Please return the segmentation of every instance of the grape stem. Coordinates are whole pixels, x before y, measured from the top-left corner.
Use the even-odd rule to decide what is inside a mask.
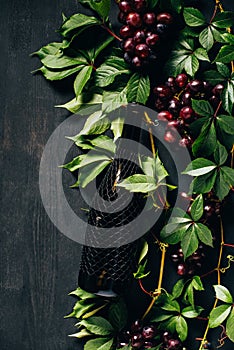
[[[105,30],[108,30],[106,31],[116,39],[119,41],[122,41],[122,39],[118,36],[104,23],[102,26]]]
[[[152,294],[152,299],[150,304],[142,317],[143,320],[149,313],[154,305],[155,302],[161,294],[162,290],[162,284],[164,271],[165,261],[166,252],[168,245],[158,241],[157,239],[157,242],[159,245],[162,253],[161,258],[160,270],[158,284],[157,288]]]
[[[217,284],[220,285],[221,283],[221,270],[220,272],[222,258],[223,254],[223,248],[225,243],[224,240],[224,233],[222,219],[220,216],[220,229],[221,239],[219,255],[217,266],[216,271],[217,269]],[[206,340],[207,336],[210,326],[209,328],[209,323],[208,323],[204,333],[204,335],[201,341],[201,343],[199,349],[200,350],[202,350],[205,343],[206,343],[207,339]],[[212,310],[216,308],[218,301],[217,297],[212,308]]]

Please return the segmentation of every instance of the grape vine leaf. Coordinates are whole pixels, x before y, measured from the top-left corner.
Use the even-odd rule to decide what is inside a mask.
[[[183,13],[186,24],[193,27],[200,26],[204,25],[206,22],[205,18],[201,12],[197,9],[190,7],[185,7]]]
[[[134,73],[130,78],[127,85],[127,98],[128,102],[135,102],[139,103],[144,104],[147,102],[150,92],[150,83],[149,76],[147,75],[143,75],[139,73]]]
[[[62,36],[67,37],[72,32],[77,29],[83,27],[85,27],[93,25],[98,25],[102,23],[96,18],[92,16],[88,16],[80,13],[77,13],[66,19],[62,25],[59,31]]]
[[[102,65],[98,67],[95,73],[95,82],[96,86],[103,87],[105,87],[113,83],[116,77],[123,74],[129,74],[131,73],[128,66],[127,65],[124,60],[118,57],[114,58],[108,58]]]
[[[108,319],[114,328],[115,329],[120,331],[121,330],[126,326],[128,314],[126,305],[122,298],[116,302],[112,303],[108,311]]]
[[[85,343],[84,348],[84,350],[107,350],[111,349],[112,345],[113,345],[114,339],[104,338],[97,338],[95,339],[89,340]]]
[[[222,46],[217,55],[215,59],[215,62],[228,63],[234,60],[234,45],[226,45]]]
[[[197,221],[202,217],[203,213],[203,198],[202,194],[201,194],[196,197],[191,206],[191,216],[194,221]]]
[[[76,77],[75,81],[74,82],[74,89],[76,97],[78,97],[82,92],[87,83],[91,77],[92,72],[93,70],[92,66],[84,66],[80,71]]]
[[[233,342],[234,342],[234,307],[232,307],[232,309],[227,319],[226,328],[226,333],[229,339]]]
[[[225,29],[232,26],[234,22],[234,12],[228,11],[225,11],[217,13],[212,21],[212,25],[218,28],[225,28]]]
[[[226,305],[221,305],[213,309],[210,314],[209,319],[209,327],[211,328],[215,328],[222,324],[228,316],[230,314],[232,307],[231,305],[225,304]]]

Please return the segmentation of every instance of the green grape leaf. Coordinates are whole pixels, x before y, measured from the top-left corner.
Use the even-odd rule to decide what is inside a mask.
[[[219,128],[222,130],[226,133],[232,135],[234,134],[234,118],[233,116],[221,115],[220,115],[216,118]]]
[[[226,303],[232,304],[233,303],[233,299],[231,294],[228,289],[224,286],[220,285],[214,285],[215,292],[216,296],[216,298]]]
[[[228,154],[225,147],[218,142],[217,141],[217,145],[214,153],[214,159],[217,165],[222,165],[226,162],[228,155]]]
[[[92,16],[88,16],[80,13],[77,13],[66,19],[59,30],[61,35],[65,37],[70,34],[70,33],[76,29],[87,26],[89,26],[101,24],[101,22],[96,18]]]
[[[79,185],[83,188],[85,187],[99,175],[110,163],[110,160],[103,160],[103,161],[91,163],[92,164],[87,165],[80,170],[78,180],[78,185]]]
[[[61,50],[62,43],[54,42],[52,42],[47,45],[42,47],[37,51],[32,53],[31,56],[36,55],[41,59],[42,59],[49,55],[59,55],[61,54],[60,50]]]
[[[164,310],[172,312],[180,312],[180,307],[179,303],[175,300],[169,300],[167,303],[167,301],[160,307]]]
[[[121,330],[126,326],[128,314],[126,305],[122,298],[117,302],[112,303],[109,309],[108,314],[109,317],[108,318],[110,322],[114,328],[120,331]]]
[[[142,75],[139,73],[134,73],[131,77],[127,85],[127,98],[128,102],[136,102],[144,104],[147,102],[150,92],[150,83],[149,76],[147,75]]]
[[[180,341],[185,341],[187,337],[188,333],[188,326],[186,321],[183,316],[179,315],[177,318],[176,323],[176,330],[180,339],[182,340]]]
[[[73,68],[69,68],[64,70],[58,71],[53,70],[49,69],[44,66],[43,66],[40,68],[39,69],[47,80],[53,81],[60,80],[64,79],[71,75],[80,71],[84,66],[85,65],[80,65]]]
[[[147,241],[144,240],[140,255],[138,262],[139,265],[146,256],[147,256],[149,247]]]
[[[219,28],[225,28],[225,29],[232,26],[234,22],[234,13],[230,11],[225,11],[223,12],[217,13],[212,21],[212,25]]]
[[[116,109],[117,109],[122,106],[127,104],[128,103],[127,98],[127,89],[126,87],[119,91],[105,91],[103,94],[103,100],[102,107],[103,113],[109,113]]]
[[[223,75],[218,72],[219,71],[213,70],[209,70],[211,71],[205,71],[203,74],[204,80],[205,80],[209,82],[213,85],[215,85],[223,81],[224,79]]]
[[[173,298],[175,298],[176,299],[180,297],[183,291],[183,289],[185,285],[185,281],[183,279],[179,279],[176,283],[177,284],[174,284],[172,292]]]
[[[216,65],[218,72],[222,75],[223,79],[224,77],[225,79],[230,77],[230,72],[228,67],[226,67],[228,66],[222,63],[218,62],[217,61]]]
[[[124,125],[124,118],[120,117],[119,117],[115,119],[111,122],[111,129],[113,133],[114,137],[114,142],[119,138],[122,136],[123,129]]]
[[[77,333],[69,335],[69,337],[74,337],[80,339],[81,339],[85,337],[93,335],[85,329],[83,329]]]
[[[75,296],[83,300],[91,299],[95,299],[99,297],[98,296],[92,293],[90,293],[84,290],[79,287],[77,289],[69,293],[69,295]]]
[[[196,194],[203,193],[207,193],[211,191],[214,186],[217,175],[217,171],[213,171],[198,177],[194,179],[191,185],[191,187],[193,191],[193,193],[198,193]]]
[[[215,193],[220,200],[223,200],[228,194],[232,186],[234,186],[234,169],[229,168],[229,167],[224,166],[220,168],[219,172],[217,172],[216,180],[214,185],[214,189]]]
[[[207,121],[203,126],[201,130],[201,132],[197,139],[195,140],[192,146],[192,151],[194,156],[200,156],[198,155],[208,156],[213,153],[216,147],[217,141],[216,130],[213,122]]]
[[[109,321],[108,322],[105,318],[98,316],[94,316],[87,319],[88,320],[83,320],[78,323],[79,326],[83,326],[84,327],[93,334],[97,335],[106,336],[112,334],[114,330],[112,326]]]
[[[85,57],[81,55],[76,54],[78,55],[75,57],[71,57],[61,54],[57,55],[48,55],[44,57],[41,61],[44,66],[50,69],[56,69],[65,70],[69,68],[69,67],[73,67],[79,65],[87,65],[88,63]]]
[[[206,226],[200,223],[195,223],[194,226],[197,236],[201,242],[205,244],[206,245],[213,247],[213,241],[212,234],[209,228]]]
[[[116,57],[116,59],[110,58],[108,59],[96,70],[95,75],[95,81],[96,85],[101,87],[105,87],[113,83],[116,77],[123,74],[130,74],[130,71],[124,60],[120,58]]]
[[[234,308],[232,307],[231,313],[229,315],[227,319],[226,328],[226,333],[229,339],[233,342],[234,342]]]
[[[147,193],[153,191],[157,189],[157,184],[154,178],[146,175],[136,174],[125,179],[116,185],[119,187],[122,187],[131,192],[136,192]]]
[[[162,240],[170,244],[176,244],[180,242],[183,238],[184,235],[186,235],[188,229],[191,225],[191,223],[185,225],[183,224],[182,226],[177,224],[172,224],[168,223],[170,224],[165,225],[163,229],[161,231],[160,236]]]
[[[225,32],[227,33],[222,34],[222,39],[223,37],[224,41],[230,44],[234,45],[234,35],[230,33],[229,33]]]
[[[194,221],[197,221],[202,217],[203,213],[203,198],[202,194],[197,196],[191,206],[191,216]]]
[[[188,165],[183,173],[191,176],[200,176],[208,173],[212,171],[216,168],[216,164],[209,160],[204,158],[197,158]]]
[[[181,313],[184,317],[189,318],[196,318],[200,314],[203,309],[204,308],[198,307],[194,308],[193,306],[189,306],[182,309]]]
[[[74,89],[76,97],[77,97],[82,93],[83,89],[84,88],[86,84],[89,80],[91,76],[93,68],[90,66],[86,66],[82,68],[78,74],[74,82]]]
[[[184,62],[184,68],[187,73],[191,76],[194,76],[197,71],[199,67],[199,62],[197,58],[195,53],[193,54],[188,56]]]
[[[211,328],[215,328],[222,324],[224,321],[229,315],[231,311],[232,307],[229,305],[222,305],[213,309],[210,314],[209,319],[209,327]]]
[[[202,100],[198,100],[192,99],[192,107],[194,111],[198,114],[203,117],[209,117],[213,116],[214,112],[214,111],[211,105],[208,101]]]
[[[206,50],[203,48],[198,48],[194,51],[194,55],[198,58],[197,59],[204,61],[210,61],[209,58],[209,57]]]
[[[184,8],[183,16],[184,14],[184,19],[187,25],[192,27],[201,26],[205,24],[206,22],[204,17],[202,13],[198,10],[194,8],[190,7],[189,7]]]
[[[62,105],[57,105],[54,107],[64,108],[71,112],[72,113],[76,114],[79,110],[83,112],[81,114],[88,110],[88,114],[90,114],[90,108],[95,109],[95,110],[100,109],[100,105],[102,101],[102,96],[101,94],[92,92],[89,90],[88,92],[84,92],[76,98],[73,99]]]
[[[199,41],[203,48],[204,47],[208,52],[211,49],[214,43],[214,40],[211,28],[208,25],[199,35]]]
[[[102,338],[97,338],[95,339],[89,340],[85,343],[84,348],[84,350],[110,350],[112,347],[114,340],[114,339]]]
[[[232,114],[233,107],[234,95],[234,86],[231,82],[227,81],[227,84],[223,91],[221,95],[222,105],[226,112],[227,112],[230,114]]]
[[[222,46],[215,59],[215,63],[216,62],[228,63],[234,60],[234,45],[226,45]]]
[[[184,235],[181,241],[181,247],[184,255],[184,259],[185,259],[192,255],[198,248],[199,243],[194,225],[190,225],[188,229]]]

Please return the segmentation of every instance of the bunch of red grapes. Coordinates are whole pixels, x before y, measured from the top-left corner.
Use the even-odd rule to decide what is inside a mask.
[[[191,123],[201,116],[195,113],[195,112],[192,108],[192,99],[202,100],[206,100],[210,102],[212,106],[216,109],[221,101],[221,94],[224,88],[224,86],[220,83],[214,86],[207,82],[196,79],[189,80],[186,74],[182,73],[177,75],[176,77],[169,77],[165,84],[156,86],[153,90],[155,99],[154,100],[155,107],[158,112],[158,120],[167,120],[168,122],[164,136],[164,140],[169,143],[174,145],[178,144],[182,147],[186,147],[190,148],[193,142],[189,127]],[[178,131],[182,138],[178,141]]]
[[[124,58],[126,62],[131,64],[134,68],[142,68],[147,67],[150,62],[154,62],[157,58],[157,53],[161,39],[168,33],[169,28],[173,21],[173,16],[169,13],[165,12],[157,14],[154,12],[147,9],[147,0],[129,0],[127,1],[122,1],[118,2],[120,12],[118,18],[120,22],[124,24],[120,30],[120,35],[123,40],[122,45],[124,53]]]
[[[119,341],[117,346],[118,350],[125,346],[127,346],[130,342],[132,349],[140,349],[140,350],[153,348],[161,344],[160,350],[186,350],[181,341],[177,337],[166,331],[160,334],[155,324],[152,324],[144,326],[142,324],[139,320],[132,323],[130,331],[124,331],[119,334]]]

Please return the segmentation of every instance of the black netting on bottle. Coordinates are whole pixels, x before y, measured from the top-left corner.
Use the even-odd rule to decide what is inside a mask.
[[[125,190],[114,187],[116,182],[140,172],[137,162],[137,155],[127,155],[122,151],[113,161],[109,167],[98,188],[98,195],[93,200],[93,204],[88,217],[89,228],[86,234],[88,245],[83,247],[80,270],[83,274],[99,276],[104,274],[106,279],[110,279],[124,283],[131,277],[136,268],[136,262],[135,255],[137,247],[137,241],[114,248],[95,248],[89,245],[98,246],[102,242],[102,236],[98,229],[99,227],[104,228],[116,228],[112,230],[106,242],[106,246],[114,242],[117,242],[127,235],[132,235],[136,227],[135,219],[141,212],[145,203],[143,195],[138,193],[132,194]],[[104,202],[100,203],[100,197],[104,199]],[[126,224],[131,223],[126,231]]]

